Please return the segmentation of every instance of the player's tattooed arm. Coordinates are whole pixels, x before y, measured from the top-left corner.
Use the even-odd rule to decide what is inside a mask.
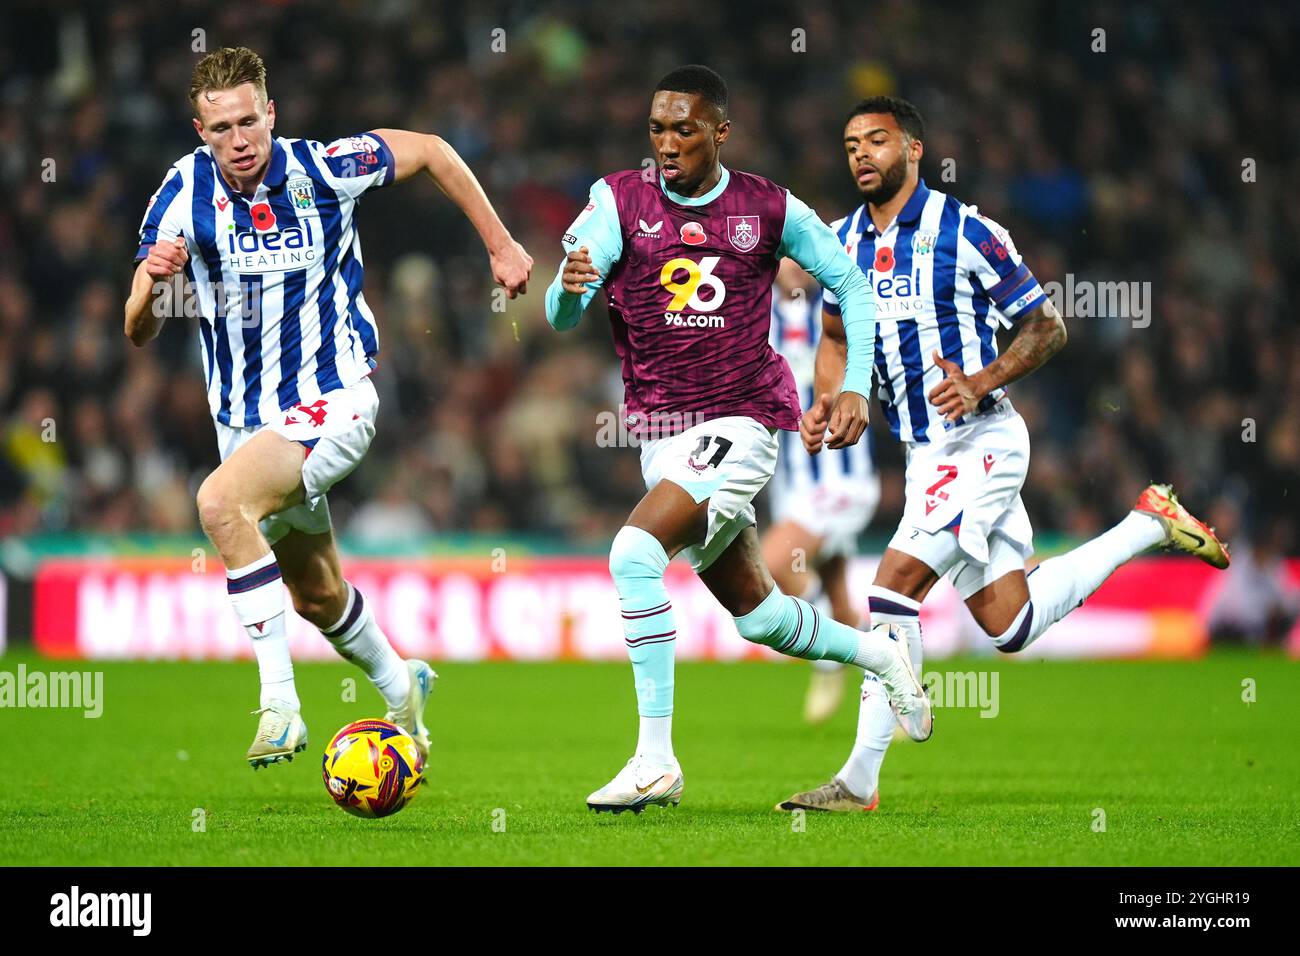
[[[183,237],[168,241],[160,241],[149,247],[147,257],[139,263],[134,275],[130,294],[125,305],[125,333],[135,347],[143,346],[158,335],[168,310],[170,300],[165,298],[174,294],[171,279],[183,270],[188,260],[188,247]]]
[[[1008,349],[990,364],[968,377],[960,366],[946,359],[936,351],[933,355],[934,362],[945,372],[946,377],[930,392],[929,399],[947,419],[952,420],[974,412],[983,398],[995,389],[1024,377],[1044,364],[1064,347],[1068,337],[1064,321],[1049,298],[1045,298],[1042,304],[1021,318],[1016,335]]]
[[[423,171],[430,177],[443,193],[461,209],[479,233],[489,254],[494,280],[505,288],[510,298],[526,292],[533,261],[522,245],[515,241],[500,219],[474,174],[451,145],[437,135],[390,129],[378,129],[373,131],[388,145],[394,156],[394,181],[403,181]]]
[[[1064,347],[1068,338],[1065,323],[1050,298],[1044,298],[1044,302],[1019,320],[1016,337],[1005,352],[977,374],[985,388],[985,393],[1020,379],[1044,364]]]

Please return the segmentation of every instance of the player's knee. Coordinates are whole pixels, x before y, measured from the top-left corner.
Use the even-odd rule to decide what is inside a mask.
[[[346,587],[341,582],[317,581],[306,583],[290,583],[286,581],[295,612],[311,623],[321,627],[326,627],[332,624],[340,617],[347,600]]]
[[[205,533],[216,543],[231,526],[242,520],[239,504],[236,497],[218,484],[207,481],[200,488],[196,498],[200,523]]]
[[[766,579],[756,574],[747,580],[728,582],[726,588],[719,588],[715,594],[728,612],[737,619],[749,615],[763,604],[773,592],[780,592],[783,598],[791,597],[777,581],[775,588],[770,587]]]
[[[998,622],[1004,625],[1000,628],[996,625],[990,626],[990,622],[980,621],[980,626],[990,638],[995,648],[1000,652],[1009,654],[1017,652],[1026,646],[1033,624],[1033,604],[1028,602],[1017,614],[1010,623]]]
[[[801,596],[807,589],[807,573],[794,570],[787,561],[779,560],[766,560],[768,568],[774,582],[784,593],[795,596]]]
[[[645,530],[626,525],[616,535],[610,549],[609,569],[615,583],[640,578],[661,578],[668,563],[666,552],[656,538]]]

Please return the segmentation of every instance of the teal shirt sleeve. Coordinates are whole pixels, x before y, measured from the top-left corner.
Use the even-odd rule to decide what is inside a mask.
[[[568,292],[563,288],[562,277],[564,266],[562,262],[555,278],[546,291],[545,302],[547,321],[554,328],[563,332],[576,326],[583,312],[602,285],[611,268],[620,260],[623,251],[621,230],[614,196],[611,187],[602,178],[592,185],[588,204],[566,231],[562,243],[566,254],[586,246],[594,268],[601,278],[587,284],[585,292],[580,295]]]
[[[818,218],[812,209],[787,191],[786,217],[777,257],[790,257],[834,295],[839,303],[847,340],[847,365],[842,389],[869,397],[874,357],[875,327],[873,294],[863,273],[845,251],[834,232]]]

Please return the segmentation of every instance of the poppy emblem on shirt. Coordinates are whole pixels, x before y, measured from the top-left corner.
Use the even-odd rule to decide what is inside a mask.
[[[273,229],[276,225],[276,218],[269,204],[264,201],[251,206],[250,215],[255,229],[259,231],[267,231]]]
[[[874,269],[878,272],[892,272],[895,262],[892,247],[882,247],[877,250],[874,262]]]
[[[680,241],[689,245],[700,245],[707,241],[707,237],[701,224],[695,221],[690,221],[681,226],[679,234]]]

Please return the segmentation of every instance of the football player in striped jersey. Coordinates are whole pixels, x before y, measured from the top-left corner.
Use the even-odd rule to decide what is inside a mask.
[[[257,53],[242,47],[217,50],[197,63],[188,92],[201,147],[174,163],[145,210],[132,289],[125,307],[125,333],[139,347],[156,337],[167,314],[182,311],[175,287],[184,286],[198,313],[202,359],[222,463],[203,483],[196,495],[201,525],[226,564],[229,599],[254,646],[261,682],[258,729],[245,757],[254,768],[289,759],[307,744],[285,628],[286,587],[296,612],[316,626],[340,654],[360,667],[388,704],[387,719],[407,730],[425,755],[430,741],[422,713],[435,676],[428,663],[400,659],[361,593],[343,578],[325,493],[358,466],[374,435],[379,398],[368,377],[376,364],[379,330],[362,292],[363,264],[355,220],[356,203],[366,191],[425,174],[461,209],[484,238],[494,279],[512,296],[524,292],[533,261],[502,224],[471,171],[448,144],[437,136],[392,129],[373,130],[326,143],[273,136],[275,105],[267,96],[265,67]]]
[[[920,605],[939,577],[948,575],[973,616],[1001,653],[1020,652],[1093,593],[1116,568],[1141,552],[1157,546],[1177,548],[1220,568],[1228,566],[1228,552],[1210,528],[1185,511],[1169,485],[1154,484],[1142,491],[1133,510],[1118,525],[1067,554],[1044,561],[1028,575],[1024,564],[1032,553],[1032,529],[1020,495],[1029,463],[1029,433],[1010,399],[1007,386],[1043,365],[1066,344],[1064,321],[1019,254],[1007,231],[973,206],[928,186],[918,175],[926,133],[921,115],[911,103],[891,97],[877,97],[857,103],[847,119],[843,142],[849,167],[864,201],[853,213],[831,226],[872,284],[876,305],[875,382],[889,428],[906,447],[905,512],[879,566],[868,597],[872,624],[891,623],[907,634],[915,673],[922,669]],[[828,783],[782,801],[780,809],[870,810],[878,804],[878,775],[896,723],[870,673],[864,681],[857,741],[847,763]],[[834,293],[828,291],[817,368],[818,401],[803,417],[800,434],[810,454],[822,449],[829,409],[843,372],[842,333]],[[1000,355],[994,333],[1000,325],[1015,332],[1008,349]]]

